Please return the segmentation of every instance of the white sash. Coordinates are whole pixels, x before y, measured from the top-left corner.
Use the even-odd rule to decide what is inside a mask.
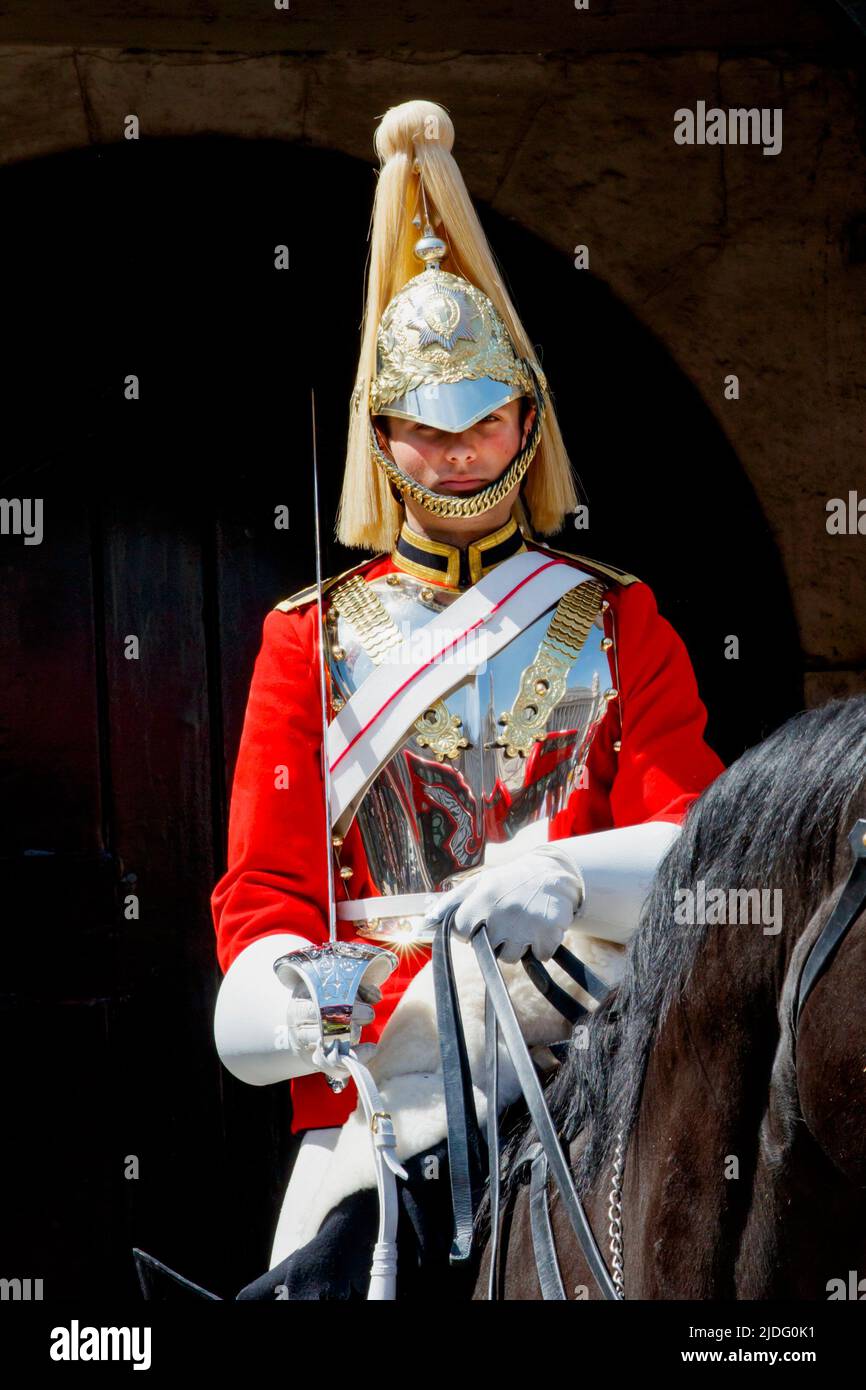
[[[346,832],[356,805],[417,718],[428,708],[499,651],[569,590],[589,576],[570,562],[528,550],[503,561],[444,610],[389,653],[386,663],[377,666],[329,725],[327,747],[330,772],[330,793],[333,828]]]

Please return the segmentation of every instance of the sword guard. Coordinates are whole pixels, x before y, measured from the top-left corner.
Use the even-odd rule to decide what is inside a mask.
[[[322,1049],[326,1050],[337,1044],[337,1051],[347,1050],[351,1043],[353,1009],[361,984],[368,976],[371,983],[380,986],[399,964],[397,954],[385,948],[366,943],[337,941],[290,952],[276,960],[273,968],[280,982],[287,988],[293,987],[300,979],[319,1012]],[[346,1086],[348,1079],[326,1077],[337,1094]]]

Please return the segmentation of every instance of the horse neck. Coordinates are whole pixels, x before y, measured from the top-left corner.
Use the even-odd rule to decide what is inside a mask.
[[[761,1148],[761,1125],[767,1106],[780,1031],[778,1001],[797,934],[765,935],[759,924],[709,927],[685,986],[669,1008],[649,1055],[638,1116],[629,1141],[623,1192],[623,1230],[627,1298],[731,1298],[737,1296],[738,1262],[750,1221]]]
[[[866,985],[866,912],[861,912],[843,941],[829,969],[817,982],[795,1030],[782,1027],[773,1068],[767,1112],[763,1121],[752,1203],[737,1271],[738,1297],[786,1299],[866,1298],[866,1107],[863,1090],[862,1016]],[[782,1017],[795,1014],[798,980],[808,953],[826,922],[838,895],[834,892],[818,909],[796,947],[783,992]]]
[[[866,990],[866,951],[859,946],[863,933],[852,932],[839,954],[835,980],[819,982],[804,1018],[796,1053],[804,1104],[817,1140],[804,1123],[787,1012],[805,952],[829,908],[825,902],[807,924],[786,905],[785,926],[778,935],[767,935],[756,925],[707,928],[691,971],[666,1012],[649,1052],[636,1120],[629,1135],[622,1198],[622,1236],[627,1299],[827,1298],[832,1280],[851,1283],[852,1271],[866,1278],[866,1125],[863,1121],[861,1043],[850,1021],[860,1019]],[[851,1133],[837,1153],[832,1144],[839,1131],[838,1107],[817,1123],[818,1103],[826,1098],[828,1066],[834,1077],[851,1077]],[[590,1223],[610,1264],[607,1235],[612,1172],[609,1162],[584,1199]],[[556,1234],[572,1251],[566,1270],[570,1283],[598,1296],[585,1265],[559,1219]],[[571,1148],[573,1165],[586,1139],[583,1133]]]

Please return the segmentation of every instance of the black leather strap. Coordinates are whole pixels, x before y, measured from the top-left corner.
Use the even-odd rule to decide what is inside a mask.
[[[435,935],[432,951],[435,996],[448,1132],[449,1174],[455,1225],[450,1262],[458,1265],[471,1258],[474,1216],[483,1187],[485,1167],[481,1152],[480,1133],[453,971],[450,936],[451,923],[455,909],[446,915]]]
[[[485,1063],[487,1106],[487,1137],[490,1211],[490,1261],[488,1283],[488,1301],[495,1301],[497,1292],[498,1237],[500,1214],[500,1166],[498,1110],[499,1106],[498,1063],[498,1048],[499,1030],[495,1012],[489,994],[485,997]]]
[[[547,1301],[555,1300],[566,1301],[566,1294],[559,1271],[555,1248],[547,1198],[548,1163],[542,1145],[536,1143],[531,1151],[530,1201],[530,1227],[537,1272],[543,1299]]]
[[[491,998],[506,1047],[516,1072],[540,1142],[546,1154],[550,1169],[561,1195],[563,1204],[594,1278],[606,1299],[619,1301],[619,1296],[598,1247],[575,1188],[572,1174],[547,1108],[542,1088],[515,1015],[513,1006],[486,933],[485,924],[481,922],[471,939],[486,987]]]
[[[530,952],[521,958],[521,963],[526,973],[539,991],[548,1001],[573,1027],[588,1016],[588,1011],[555,982],[547,970]]]
[[[828,920],[807,956],[799,981],[793,1027],[796,1036],[802,1010],[814,985],[829,965],[842,940],[866,906],[866,818],[856,821],[848,836],[855,859],[847,882]]]
[[[485,1009],[485,1055],[488,1095],[487,1132],[491,1187],[491,1257],[488,1298],[495,1297],[498,1268],[497,1256],[499,1227],[498,1040],[500,1029],[538,1134],[545,1161],[543,1211],[538,1193],[540,1169],[536,1170],[535,1239],[544,1246],[547,1170],[551,1171],[583,1253],[605,1299],[618,1300],[618,1295],[577,1195],[568,1163],[548,1112],[541,1084],[525,1043],[483,922],[471,939],[487,990]],[[453,969],[450,936],[455,909],[445,915],[433,941],[433,970],[448,1130],[449,1168],[455,1227],[450,1263],[461,1263],[471,1258],[474,1215],[480,1198],[483,1169],[480,1136]],[[551,1235],[546,1248],[548,1260],[557,1261]],[[552,1274],[545,1270],[544,1287],[553,1289]],[[584,981],[601,984],[589,971],[578,982]],[[570,963],[576,959],[566,952]]]
[[[600,1004],[610,992],[610,987],[575,955],[569,951],[564,945],[560,945],[554,953],[552,957],[569,976],[587,993]]]

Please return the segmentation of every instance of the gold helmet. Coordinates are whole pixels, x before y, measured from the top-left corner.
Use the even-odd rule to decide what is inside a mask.
[[[444,242],[428,234],[416,244],[415,253],[426,263],[426,269],[407,283],[393,298],[383,314],[377,333],[377,373],[370,387],[370,411],[423,422],[446,431],[461,432],[504,403],[534,391],[531,370],[516,354],[501,318],[487,295],[461,277],[442,270],[438,264],[448,250]]]
[[[402,519],[398,499],[407,494],[433,514],[444,517],[478,516],[495,506],[524,479],[537,452],[535,495],[544,515],[537,516],[527,477],[525,491],[537,530],[558,530],[565,512],[574,508],[577,496],[543,373],[508,295],[450,149],[454,130],[443,107],[417,100],[389,110],[378,127],[376,143],[382,163],[375,203],[364,333],[350,421],[349,448],[338,533],[344,544],[388,547]],[[529,438],[499,478],[472,494],[436,493],[407,476],[380,444],[374,426],[375,416],[390,415],[459,434],[500,406],[524,395],[537,407]],[[370,477],[371,459],[378,467]]]
[[[439,263],[448,251],[444,241],[434,236],[428,224],[414,251],[427,267],[398,291],[385,310],[377,330],[376,374],[369,391],[371,455],[402,494],[407,493],[437,516],[477,516],[497,505],[523,478],[538,447],[546,386],[543,376],[517,354],[500,315],[487,295],[462,277],[442,270]],[[524,395],[535,396],[537,411],[530,438],[499,478],[465,498],[436,493],[406,475],[379,445],[371,417],[384,414],[414,421],[459,434],[501,406]]]

